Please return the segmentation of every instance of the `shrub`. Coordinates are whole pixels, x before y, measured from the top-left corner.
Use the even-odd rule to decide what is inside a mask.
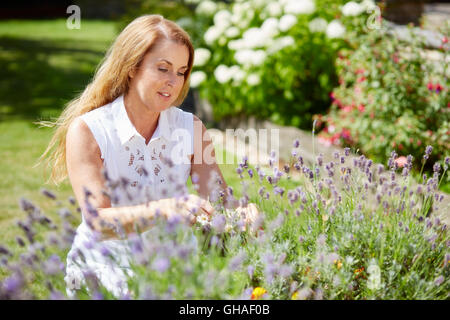
[[[434,62],[424,56],[424,46],[417,38],[409,45],[399,41],[381,29],[361,35],[352,41],[352,48],[340,51],[337,65],[340,85],[331,92],[333,102],[329,113],[324,116],[316,115],[321,130],[320,136],[323,143],[347,146],[352,146],[375,160],[383,162],[389,157],[389,150],[394,149],[402,156],[413,155],[416,168],[421,166],[421,151],[424,145],[432,144],[434,148],[430,157],[432,161],[442,160],[450,146],[450,105],[448,99],[448,74],[448,53],[443,46],[440,52],[442,60]]]
[[[324,111],[329,107],[330,101],[328,94],[337,83],[336,73],[334,63],[338,49],[346,46],[344,39],[346,31],[358,32],[367,16],[365,9],[374,6],[373,2],[367,0],[357,5],[359,9],[357,16],[349,16],[346,26],[341,21],[341,5],[346,2],[325,0],[279,1],[252,0],[254,1],[237,1],[228,6],[224,4],[216,5],[210,1],[202,2],[197,8],[197,22],[209,26],[201,39],[196,39],[201,48],[197,49],[195,66],[191,84],[199,90],[200,96],[210,101],[217,121],[226,116],[246,116],[251,115],[283,124],[310,128],[312,113]],[[345,14],[349,15],[354,13],[347,10]]]

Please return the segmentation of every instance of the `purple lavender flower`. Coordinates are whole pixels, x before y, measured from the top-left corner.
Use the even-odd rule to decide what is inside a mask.
[[[426,148],[425,153],[423,157],[424,160],[427,160],[429,157],[433,149],[432,146],[428,145]]]
[[[439,173],[440,171],[440,164],[441,163],[437,162],[433,165],[433,172],[435,173]]]
[[[5,292],[11,295],[17,292],[23,287],[24,283],[23,275],[19,272],[15,272],[10,276],[6,278],[3,282],[3,285]]]
[[[293,147],[296,148],[298,148],[300,143],[298,139],[295,139],[293,143]]]
[[[442,275],[438,277],[437,277],[434,282],[436,286],[440,286],[444,281],[444,277]]]
[[[221,214],[218,214],[214,216],[211,222],[211,227],[218,233],[223,233],[225,230],[226,220],[225,216]]]
[[[298,240],[301,244],[302,243],[305,241],[305,238],[302,236],[299,236]]]
[[[325,244],[326,240],[326,238],[327,238],[325,234],[320,234],[317,239],[317,245],[322,246]]]
[[[322,166],[323,162],[323,154],[319,154],[319,155],[316,159],[319,166]]]
[[[170,261],[168,258],[164,257],[159,257],[155,259],[152,264],[152,269],[157,271],[161,273],[164,273],[170,266]]]
[[[56,195],[52,192],[50,190],[43,188],[42,187],[41,192],[42,194],[47,197],[53,200],[56,200]]]
[[[254,170],[250,169],[249,168],[248,173],[251,179],[252,177],[253,179],[253,171]]]
[[[350,152],[350,148],[347,147],[345,148],[344,149],[345,156],[349,156]]]
[[[254,266],[250,265],[247,267],[247,272],[250,278],[252,278],[254,273],[254,268],[255,270]]]
[[[284,192],[284,188],[283,188],[276,186],[274,189],[274,194],[280,194],[278,195],[283,196]]]
[[[247,257],[246,253],[242,251],[241,250],[238,254],[231,259],[228,266],[230,271],[234,272],[241,268],[242,265],[244,261]]]

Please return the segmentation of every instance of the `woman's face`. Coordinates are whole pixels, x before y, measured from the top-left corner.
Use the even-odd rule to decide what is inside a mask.
[[[184,75],[188,68],[189,51],[185,45],[179,44],[169,40],[164,39],[157,44],[151,51],[146,54],[139,68],[130,73],[131,80],[130,85],[130,91],[133,91],[133,95],[137,95],[149,111],[156,112],[160,112],[173,105],[180,93],[184,83]]]

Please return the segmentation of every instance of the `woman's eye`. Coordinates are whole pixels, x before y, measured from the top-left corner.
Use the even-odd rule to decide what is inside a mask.
[[[179,76],[184,76],[186,74],[182,73],[180,73],[180,72],[176,74]]]
[[[159,68],[157,69],[162,72],[167,72],[168,70],[169,69]]]

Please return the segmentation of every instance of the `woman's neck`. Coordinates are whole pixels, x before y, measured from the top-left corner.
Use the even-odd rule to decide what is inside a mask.
[[[131,93],[127,93],[124,97],[124,103],[127,114],[131,122],[134,126],[139,134],[141,134],[144,138],[147,144],[150,140],[158,124],[160,112],[155,112],[148,110],[145,105],[138,96],[136,96]]]

